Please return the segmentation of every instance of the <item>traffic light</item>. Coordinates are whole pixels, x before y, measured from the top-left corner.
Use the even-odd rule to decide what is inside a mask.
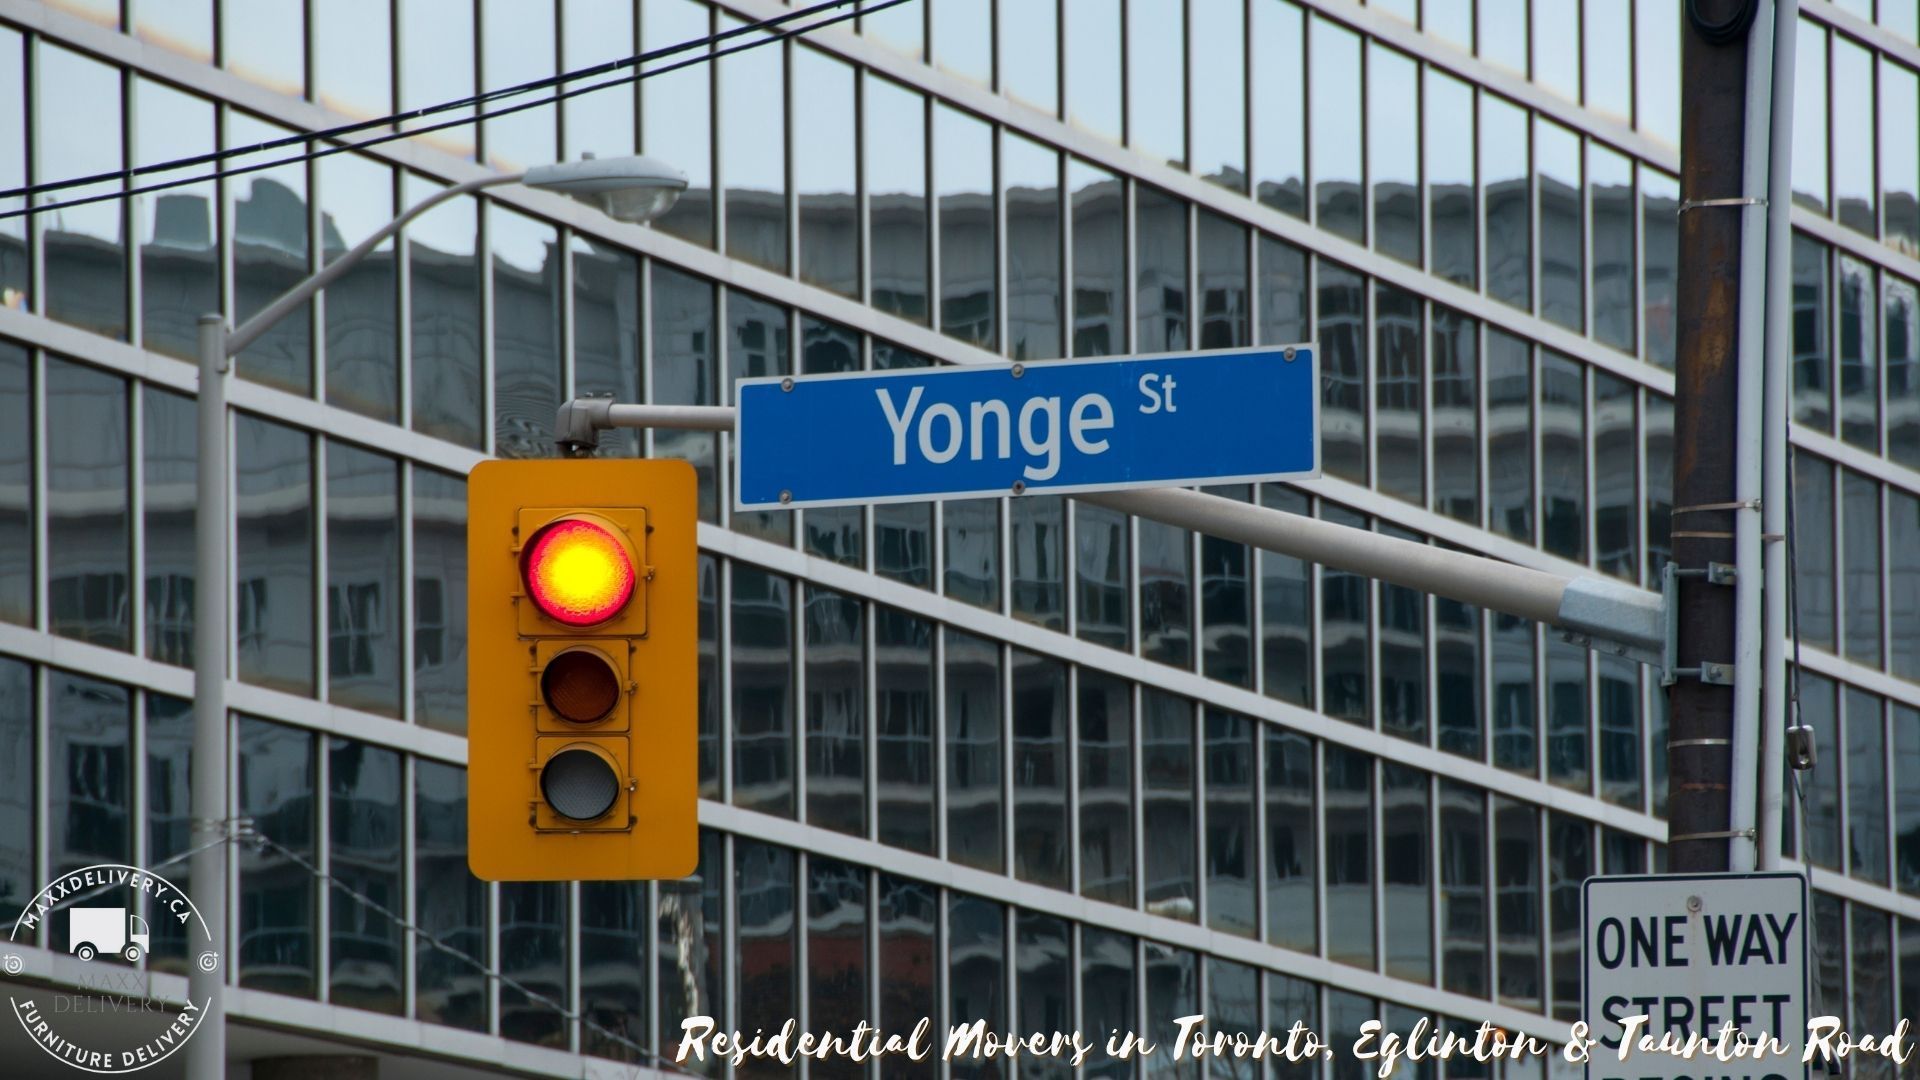
[[[468,811],[470,868],[480,878],[505,881],[676,878],[692,874],[697,861],[696,734],[697,715],[696,482],[692,466],[681,460],[482,461],[469,475]]]

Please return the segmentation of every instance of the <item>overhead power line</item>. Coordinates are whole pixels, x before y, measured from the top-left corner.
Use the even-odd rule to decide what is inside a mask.
[[[177,170],[325,138],[513,96],[639,65],[650,59],[686,51],[747,34],[766,33],[761,37],[668,64],[498,108],[403,130],[388,131],[369,139],[318,148],[281,158],[77,198],[0,212],[2,220],[71,208],[277,168],[539,108],[591,92],[632,83],[777,42],[910,1],[882,0],[803,25],[767,33],[770,28],[858,0],[828,0],[813,6],[697,39],[600,65],[399,114],[271,140],[257,144],[143,166],[0,191],[0,200]]]

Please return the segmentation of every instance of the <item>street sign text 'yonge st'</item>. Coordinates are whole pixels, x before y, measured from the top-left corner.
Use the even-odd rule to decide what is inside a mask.
[[[1587,1057],[1588,1080],[1665,1080],[1709,1074],[1797,1080],[1808,1073],[1800,1058],[1808,1035],[1807,907],[1805,878],[1793,873],[1590,877],[1583,885],[1584,966],[1582,1015],[1597,1043]],[[1755,1041],[1768,1036],[1790,1047],[1787,1053],[1722,1060],[1712,1050],[1726,1027]],[[1691,1034],[1708,1044],[1689,1054],[1684,1045]],[[1625,1061],[1620,1058],[1622,1040],[1628,1044]]]
[[[895,371],[745,379],[737,381],[737,503],[741,509],[833,505],[1251,481],[1316,475],[1319,468],[1319,389],[1316,349],[1296,345],[1133,358],[974,365]]]

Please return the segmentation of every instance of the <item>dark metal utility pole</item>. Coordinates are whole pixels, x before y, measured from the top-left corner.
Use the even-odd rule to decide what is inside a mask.
[[[1746,200],[1743,137],[1747,109],[1749,33],[1760,0],[1691,0],[1684,4],[1681,95],[1681,209],[1679,217],[1678,345],[1675,407],[1672,554],[1678,577],[1678,675],[1670,687],[1668,868],[1673,872],[1728,871],[1734,719],[1735,590],[1724,574],[1709,574],[1710,563],[1730,568],[1735,562],[1735,465],[1742,233],[1746,215],[1763,212]]]

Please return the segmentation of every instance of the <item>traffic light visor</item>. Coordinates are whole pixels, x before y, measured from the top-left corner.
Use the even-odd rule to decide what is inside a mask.
[[[523,567],[528,596],[543,614],[567,626],[584,627],[600,624],[621,613],[633,596],[636,572],[630,549],[608,527],[580,517],[569,517],[547,526],[534,535]]]

